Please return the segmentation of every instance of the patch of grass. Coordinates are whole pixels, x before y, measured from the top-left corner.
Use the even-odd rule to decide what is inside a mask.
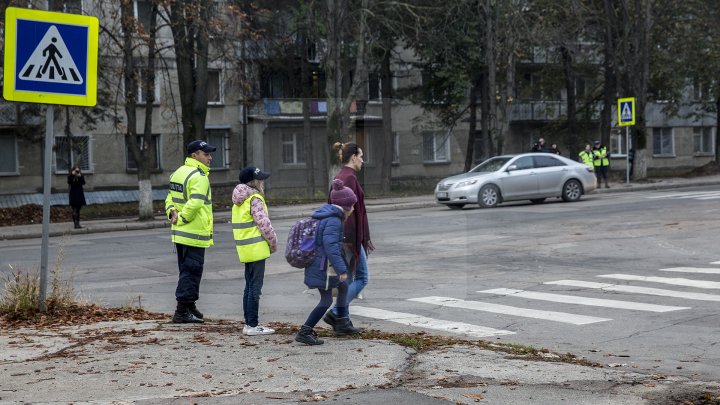
[[[10,321],[34,319],[41,315],[40,310],[40,272],[38,268],[31,270],[14,269],[11,265],[11,273],[6,276],[4,287],[0,301],[0,315]],[[79,305],[72,283],[72,276],[67,280],[62,280],[61,269],[64,258],[64,252],[62,244],[55,261],[55,265],[51,272],[45,299],[46,311],[45,316],[66,310],[71,307]]]

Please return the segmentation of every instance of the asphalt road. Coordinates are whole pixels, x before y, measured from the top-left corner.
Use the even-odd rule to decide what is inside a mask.
[[[370,257],[370,284],[361,300],[354,302],[352,310],[355,325],[390,331],[416,331],[470,337],[544,347],[556,352],[568,352],[640,373],[667,373],[707,381],[720,379],[720,350],[717,344],[720,320],[717,309],[720,296],[720,254],[717,250],[719,186],[690,189],[591,195],[576,203],[549,202],[538,205],[515,203],[492,209],[467,208],[457,212],[443,207],[373,213],[370,219],[375,251]],[[177,268],[166,228],[51,238],[50,259],[58,258],[64,277],[72,277],[76,289],[85,299],[107,305],[138,305],[154,311],[172,312]],[[229,224],[216,224],[216,246],[208,250],[199,306],[211,318],[242,319],[243,271],[235,253]],[[261,307],[261,322],[278,321],[301,323],[318,298],[302,286],[302,272],[285,264],[281,251],[269,260]],[[0,275],[39,266],[40,239],[3,241],[0,247]],[[273,222],[282,241],[294,220]]]

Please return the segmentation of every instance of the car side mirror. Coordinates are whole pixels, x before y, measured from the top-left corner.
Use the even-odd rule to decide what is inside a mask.
[[[506,171],[508,172],[516,170],[518,170],[518,169],[517,165],[511,165],[507,167]]]

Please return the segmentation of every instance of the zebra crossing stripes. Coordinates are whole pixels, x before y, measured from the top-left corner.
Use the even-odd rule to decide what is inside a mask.
[[[353,306],[351,315],[383,320],[410,326],[462,334],[479,338],[504,335],[511,335],[516,333],[511,331],[473,325],[465,323],[440,320],[407,313],[397,312],[374,308],[358,306]]]
[[[619,279],[629,281],[641,281],[668,284],[691,287],[706,289],[720,289],[720,282],[696,280],[681,278],[651,277],[653,276],[642,276],[623,274],[606,274],[604,275],[599,275],[596,277]]]
[[[711,274],[720,274],[720,268],[707,268],[685,267],[676,267],[674,268],[669,268],[659,269],[659,271],[674,272],[694,273]]]
[[[694,192],[674,193],[655,195],[645,196],[646,198],[651,199],[696,199],[703,200],[716,199],[720,198],[720,192],[714,191],[710,192]]]
[[[428,296],[430,297],[411,298],[407,300],[411,301],[425,303],[445,307],[459,308],[487,312],[523,317],[547,320],[578,325],[582,325],[606,321],[610,321],[611,319],[560,312],[531,309],[476,301],[467,301],[448,297]]]
[[[593,289],[598,289],[608,291],[630,293],[669,297],[693,300],[706,301],[711,301],[720,302],[720,295],[679,291],[645,287],[601,283],[573,280],[560,280],[556,281],[546,282],[543,284],[557,285]]]
[[[577,296],[548,293],[502,288],[487,290],[476,292],[483,293],[510,296],[523,298],[563,303],[591,306],[654,312],[666,312],[690,309],[690,307],[668,306],[626,301],[593,298]]]

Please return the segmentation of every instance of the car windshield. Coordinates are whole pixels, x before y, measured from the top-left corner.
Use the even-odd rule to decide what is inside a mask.
[[[504,165],[512,158],[510,157],[497,157],[486,160],[482,163],[469,171],[472,173],[486,173],[498,171]]]

